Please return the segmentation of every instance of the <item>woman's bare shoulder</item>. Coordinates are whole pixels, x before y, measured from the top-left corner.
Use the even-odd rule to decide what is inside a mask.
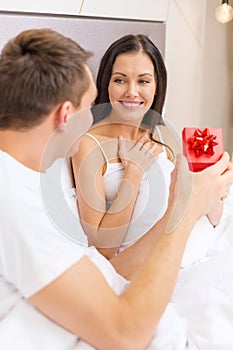
[[[162,138],[163,142],[171,148],[174,155],[174,156],[178,154],[182,153],[182,146],[181,139],[178,133],[178,132],[166,125],[159,125],[159,130],[162,136]],[[172,155],[172,159],[174,162],[174,158]],[[169,151],[168,153],[170,153]]]

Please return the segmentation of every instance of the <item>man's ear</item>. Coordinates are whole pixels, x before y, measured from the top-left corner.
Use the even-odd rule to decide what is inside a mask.
[[[57,123],[57,125],[60,131],[65,131],[65,127],[67,119],[67,117],[70,113],[73,107],[71,102],[70,101],[66,101],[63,103],[58,107],[56,119]]]

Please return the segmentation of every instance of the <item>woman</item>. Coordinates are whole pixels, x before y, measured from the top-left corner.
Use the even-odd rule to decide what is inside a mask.
[[[172,149],[164,143],[162,133],[169,134],[169,129],[165,127],[161,116],[165,98],[167,82],[167,75],[163,59],[158,49],[146,35],[127,35],[110,44],[101,61],[97,77],[97,87],[98,93],[93,110],[96,123],[89,132],[83,137],[79,151],[73,158],[73,165],[78,196],[79,212],[85,232],[88,236],[90,245],[95,245],[108,259],[118,252],[118,247],[122,248],[134,242],[151,228],[165,214],[168,199],[171,173],[174,169]],[[174,136],[170,133],[169,138],[174,140]]]

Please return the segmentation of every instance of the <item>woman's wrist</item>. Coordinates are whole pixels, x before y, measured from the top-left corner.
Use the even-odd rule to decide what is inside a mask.
[[[127,178],[132,178],[136,180],[141,180],[145,172],[144,171],[139,165],[133,162],[129,161],[125,167],[124,176],[125,180]]]

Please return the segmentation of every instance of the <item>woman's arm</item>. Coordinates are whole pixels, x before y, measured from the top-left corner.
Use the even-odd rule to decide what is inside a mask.
[[[120,144],[119,153],[123,162],[124,168],[124,176],[121,182],[117,196],[108,211],[106,208],[106,203],[102,172],[105,160],[100,149],[90,137],[85,136],[82,141],[78,152],[72,159],[75,181],[77,190],[79,213],[85,233],[87,234],[89,240],[89,244],[97,247],[105,257],[109,258],[113,256],[116,250],[120,245],[127,231],[137,197],[140,183],[144,172],[155,159],[155,153],[156,145],[152,144],[148,137],[140,138],[134,146],[129,149],[125,147],[124,140],[119,140]],[[116,141],[109,141],[107,147],[115,149],[115,158],[116,156]],[[152,148],[148,151],[148,145]]]
[[[212,208],[233,181],[233,169],[228,170],[222,175],[229,165],[229,159],[225,154],[217,164],[199,174],[193,176],[192,194],[185,212],[182,216],[182,219],[169,233],[165,231],[160,233],[155,242],[153,238],[153,228],[149,236],[150,246],[142,240],[135,243],[140,249],[140,255],[144,257],[144,264],[139,260],[139,267],[130,284],[120,296],[116,295],[107,284],[103,276],[94,264],[86,256],[53,282],[30,298],[31,302],[45,315],[71,332],[79,336],[96,348],[103,350],[115,349],[134,350],[146,348],[164,311],[173,290],[185,245],[191,230],[197,219]],[[179,197],[175,207],[182,208],[183,204],[183,197]],[[129,253],[133,251],[128,248],[128,258],[137,260],[136,256]],[[115,260],[120,268],[121,253]],[[172,210],[169,219],[171,221],[174,214]],[[185,180],[183,174],[181,180]]]

